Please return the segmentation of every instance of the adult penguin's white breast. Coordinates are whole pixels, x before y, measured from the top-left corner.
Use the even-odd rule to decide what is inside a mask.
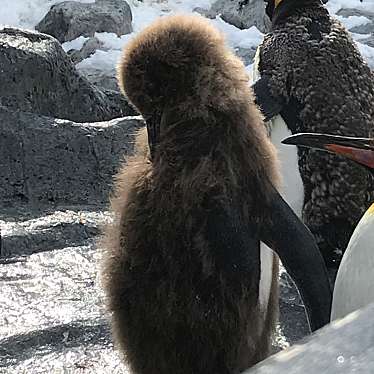
[[[281,167],[282,184],[279,191],[281,195],[299,217],[301,217],[302,207],[304,199],[304,190],[303,185],[299,171],[298,163],[297,146],[284,146],[280,141],[292,134],[291,133],[282,117],[278,115],[267,124],[270,131],[270,137],[272,142],[276,148]],[[261,265],[261,272],[259,288],[259,301],[262,308],[266,311],[270,295],[272,279],[273,265],[273,253],[271,249],[263,243],[261,243],[260,251]],[[256,51],[255,59],[252,70],[252,84],[260,78],[260,73],[258,68],[260,59],[259,55],[260,47]]]
[[[331,320],[341,318],[354,311],[365,306],[374,301],[374,203],[360,220],[350,240],[339,267],[334,288],[332,308],[331,316]]]
[[[267,124],[270,131],[270,137],[272,142],[276,148],[281,167],[282,184],[279,190],[280,193],[285,200],[297,215],[299,217],[301,217],[302,208],[304,200],[304,189],[302,180],[300,175],[298,163],[297,147],[282,144],[281,141],[292,134],[280,114],[271,119]],[[260,48],[259,46],[256,52],[255,59],[252,70],[252,75],[253,83],[260,78],[259,66],[260,58]]]

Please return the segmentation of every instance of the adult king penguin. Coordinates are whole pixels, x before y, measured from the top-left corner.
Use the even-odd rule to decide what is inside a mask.
[[[257,102],[267,120],[276,119],[272,124],[272,131],[282,131],[276,128],[283,123],[291,133],[306,132],[334,133],[338,135],[368,137],[374,123],[374,82],[372,73],[360,54],[355,44],[341,23],[330,16],[320,0],[269,0],[265,11],[272,21],[271,32],[265,36],[263,43],[259,46],[257,57],[258,79],[253,86]],[[300,148],[297,151],[297,161],[303,188],[302,197],[290,196],[298,205],[302,204],[302,218],[315,236],[328,268],[337,268],[344,250],[360,218],[374,198],[374,192],[363,169],[331,154]],[[287,173],[296,179],[287,183],[287,176],[284,184],[292,186],[300,182],[294,170]],[[291,165],[283,165],[285,169],[294,167],[295,161],[290,160]]]
[[[355,229],[344,254],[337,275],[333,295],[333,301],[331,315],[331,320],[342,318],[351,312],[363,307],[374,301],[374,202],[363,216]],[[344,156],[364,166],[372,173],[371,182],[374,186],[374,138],[358,138],[310,133],[312,134],[297,134],[282,141],[286,144],[290,144],[332,152],[338,155]]]
[[[277,317],[278,264],[276,256],[260,247],[261,241],[270,246],[279,256],[298,287],[305,304],[311,328],[315,330],[329,322],[331,303],[331,292],[326,269],[313,237],[276,191],[277,175],[277,162],[272,144],[267,138],[261,116],[255,104],[244,66],[227,48],[220,33],[200,16],[174,16],[162,18],[138,34],[125,48],[118,72],[121,88],[147,121],[149,152],[145,146],[147,139],[145,132],[138,137],[139,150],[117,176],[116,192],[111,205],[117,219],[106,233],[103,277],[110,307],[113,312],[112,324],[115,341],[122,350],[132,371],[137,374],[235,374],[264,358],[270,353],[270,343]]]

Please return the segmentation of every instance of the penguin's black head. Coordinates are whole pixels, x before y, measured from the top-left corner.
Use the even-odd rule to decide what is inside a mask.
[[[329,0],[264,0],[266,4],[266,13],[270,20],[273,20],[275,13],[280,11],[281,7],[286,14],[287,12],[286,16],[291,14],[295,10],[309,4],[317,3],[322,4],[320,3],[326,4]]]

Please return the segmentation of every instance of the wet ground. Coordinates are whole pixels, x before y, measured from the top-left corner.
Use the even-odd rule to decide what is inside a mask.
[[[104,307],[104,296],[99,283],[98,272],[99,255],[94,244],[101,226],[110,220],[109,214],[98,207],[65,207],[57,209],[33,212],[20,208],[5,211],[0,217],[1,234],[0,281],[0,373],[128,373],[122,364],[118,352],[113,348],[107,314]],[[279,350],[287,347],[308,334],[308,330],[303,306],[294,285],[283,269],[281,269],[281,279],[280,322],[275,341],[275,350]]]

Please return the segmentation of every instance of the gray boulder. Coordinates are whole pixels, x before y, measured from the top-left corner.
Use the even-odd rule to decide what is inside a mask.
[[[229,0],[231,1],[223,0],[218,0],[213,3],[211,10],[207,11],[197,8],[194,10],[210,18],[214,18],[219,14],[223,20],[241,29],[250,28],[251,26],[255,26],[262,32],[268,32],[270,25],[270,21],[265,13],[265,2],[262,0]]]
[[[113,94],[109,96],[90,83],[87,79],[80,75],[56,39],[48,35],[11,28],[0,29],[0,62],[1,70],[0,105],[12,108],[57,118],[67,119],[78,122],[91,122],[111,119],[127,115],[126,111],[128,107],[126,100],[120,96],[115,98]]]
[[[133,146],[134,134],[143,124],[141,117],[129,117],[108,122],[90,123],[75,123],[70,121],[54,119],[20,111],[13,111],[0,106],[0,174],[0,205],[22,202],[37,206],[43,203],[56,203],[67,202],[71,204],[97,204],[107,202],[111,188],[112,177],[115,173],[123,156],[130,153]]]
[[[115,68],[103,70],[104,69],[98,69],[92,66],[88,67],[84,66],[84,67],[77,65],[77,69],[82,75],[86,77],[89,82],[97,87],[102,90],[111,90],[119,93],[120,91],[118,84],[117,76],[117,72]]]
[[[61,42],[71,41],[80,36],[94,36],[95,32],[111,32],[117,34],[118,36],[130,33],[132,32],[132,16],[131,9],[125,0],[96,0],[96,3],[82,3],[71,1],[67,1],[54,5],[43,19],[39,23],[36,27],[36,30],[53,36]]]

